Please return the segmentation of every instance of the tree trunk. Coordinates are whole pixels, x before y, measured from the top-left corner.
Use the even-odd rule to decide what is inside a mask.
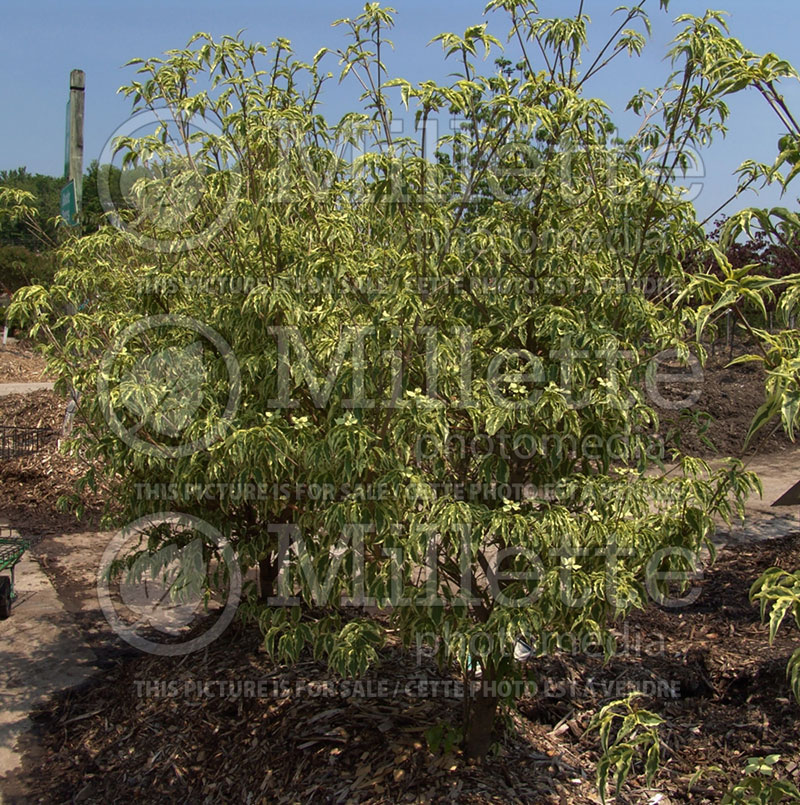
[[[485,757],[491,744],[493,726],[498,703],[498,699],[493,678],[486,674],[483,679],[476,680],[477,684],[477,689],[471,704],[464,744],[465,753],[468,760],[479,761]]]
[[[266,604],[274,595],[274,586],[279,566],[278,556],[260,560],[258,564],[259,572],[259,601]]]

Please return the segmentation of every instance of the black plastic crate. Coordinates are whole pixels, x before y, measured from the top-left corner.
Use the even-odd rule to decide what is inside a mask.
[[[0,459],[8,459],[38,451],[48,442],[54,438],[56,434],[54,430],[47,428],[38,428],[14,426],[0,426]]]

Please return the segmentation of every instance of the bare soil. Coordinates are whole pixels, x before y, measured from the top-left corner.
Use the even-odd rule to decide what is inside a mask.
[[[697,388],[700,393],[695,403],[685,411],[659,410],[660,432],[665,438],[667,447],[674,446],[689,454],[707,457],[722,456],[738,457],[779,453],[791,449],[794,445],[776,422],[755,435],[751,444],[745,450],[745,440],[750,424],[758,409],[765,402],[764,371],[757,363],[745,363],[728,368],[730,358],[745,354],[744,348],[739,348],[733,353],[723,350],[710,357],[702,370],[702,379]],[[684,382],[666,383],[661,391],[665,399],[685,400],[693,387]],[[682,377],[687,377],[687,369],[675,372]]]

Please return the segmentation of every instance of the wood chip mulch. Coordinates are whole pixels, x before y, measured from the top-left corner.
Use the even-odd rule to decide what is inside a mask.
[[[59,441],[67,405],[66,401],[51,390],[39,390],[27,393],[0,396],[0,422],[5,425],[53,429],[55,435],[39,451],[22,455],[0,462],[0,512],[9,525],[27,532],[46,532],[53,529],[70,530],[77,526],[76,517],[71,512],[62,510],[57,506],[61,497],[75,498],[74,483],[86,472],[87,464],[78,457],[67,455],[59,449]],[[95,492],[86,489],[79,497],[87,512],[82,525],[84,530],[99,519],[106,496],[100,488]]]
[[[597,737],[584,732],[592,714],[602,705],[636,688],[645,692],[641,704],[662,715],[662,766],[652,790],[646,787],[638,765],[616,803],[717,803],[751,755],[779,754],[781,775],[800,784],[800,706],[793,699],[784,673],[787,659],[800,642],[800,633],[792,623],[783,626],[773,647],[746,596],[751,582],[768,566],[800,567],[800,535],[722,551],[717,563],[704,573],[696,602],[674,611],[653,605],[618,625],[621,653],[605,665],[599,657],[566,652],[536,661],[537,695],[522,697],[500,726],[495,754],[482,765],[468,765],[457,750],[431,752],[424,730],[438,723],[459,726],[463,702],[456,696],[430,694],[432,684],[455,683],[447,668],[440,672],[425,655],[411,655],[390,641],[376,670],[358,684],[333,678],[322,665],[306,657],[294,667],[276,666],[262,651],[254,630],[235,627],[205,650],[181,659],[140,655],[123,660],[86,687],[55,698],[35,714],[40,751],[29,756],[23,779],[31,802],[98,802],[142,800],[147,802],[380,803],[598,803],[593,783],[598,755]],[[689,792],[689,780],[699,766],[717,766]],[[219,682],[237,684],[248,680],[264,687],[221,689]]]
[[[33,351],[32,347],[24,342],[18,342],[14,344],[0,345],[0,383],[33,382],[41,382],[53,379],[46,375],[44,358]]]
[[[124,662],[86,689],[70,692],[35,714],[45,752],[28,781],[32,802],[110,802],[121,797],[151,802],[323,802],[594,803],[599,801],[590,782],[575,764],[579,757],[519,714],[497,748],[497,754],[481,765],[467,765],[458,751],[429,751],[424,731],[435,723],[459,724],[462,704],[458,698],[425,696],[425,685],[451,681],[425,660],[419,665],[397,648],[388,648],[375,674],[358,682],[333,679],[323,665],[308,659],[290,668],[274,666],[262,652],[252,631],[234,629],[207,650],[187,659],[140,657]],[[261,686],[250,693],[236,685],[248,680]],[[234,685],[225,692],[219,682]]]

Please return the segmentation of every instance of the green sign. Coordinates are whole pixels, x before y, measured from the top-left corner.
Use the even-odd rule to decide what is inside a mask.
[[[69,226],[75,226],[77,223],[77,206],[76,202],[74,182],[71,179],[62,189],[60,195],[60,211],[61,215],[65,220]]]

